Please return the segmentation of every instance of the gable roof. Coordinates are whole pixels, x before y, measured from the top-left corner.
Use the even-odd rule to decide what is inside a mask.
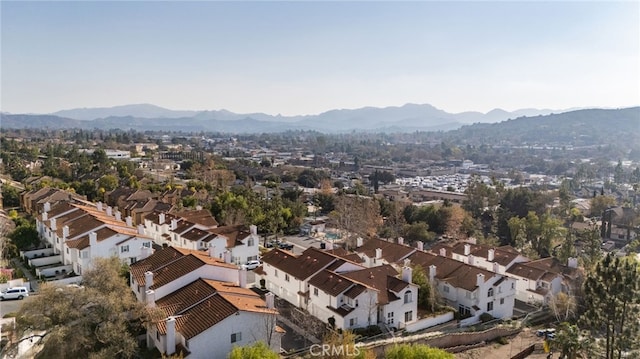
[[[313,247],[308,247],[301,255],[297,256],[290,252],[281,250],[276,247],[263,256],[263,262],[273,266],[298,279],[304,280],[323,269],[334,263],[338,258]]]
[[[265,302],[255,293],[249,289],[239,287],[232,283],[203,279],[199,279],[171,293],[156,301],[156,305],[168,316],[176,316],[176,329],[188,339],[192,338],[239,311],[245,311],[277,315],[276,309],[268,309]],[[161,334],[166,335],[166,321],[156,323]]]
[[[495,276],[496,274],[488,270],[463,263],[447,257],[439,256],[429,253],[420,251],[416,251],[409,258],[411,262],[423,267],[427,276],[429,275],[429,267],[433,264],[436,268],[436,272],[435,276],[438,280],[447,282],[454,287],[464,289],[470,291],[474,291],[477,287],[477,274],[483,274],[486,281]]]
[[[408,246],[376,238],[372,238],[365,240],[362,246],[356,249],[356,251],[364,254],[370,258],[375,258],[377,248],[382,249],[382,258],[391,263],[397,262],[405,258],[417,250],[409,246]]]
[[[131,265],[130,268],[131,274],[140,287],[145,285],[145,272],[150,271],[154,274],[152,289],[158,288],[195,270],[203,266],[208,265],[237,269],[237,266],[225,262],[217,258],[209,257],[208,253],[206,252],[171,247],[167,247],[157,251],[152,255]]]
[[[397,278],[398,272],[389,264],[345,273],[341,275],[365,286],[378,290],[378,303],[382,304],[386,304],[392,301],[399,299],[394,293],[398,293],[410,284]]]

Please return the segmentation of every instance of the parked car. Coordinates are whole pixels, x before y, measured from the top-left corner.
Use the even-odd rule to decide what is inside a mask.
[[[541,329],[536,331],[536,335],[539,337],[544,337],[550,339],[554,339],[556,335],[556,330],[552,328],[547,328],[545,329]]]
[[[291,250],[294,248],[294,245],[289,243],[282,242],[278,244],[278,248],[280,249]]]
[[[14,288],[9,288],[5,291],[1,293],[0,294],[0,300],[16,299],[21,300],[29,296],[29,292],[27,288],[25,287],[12,287]]]
[[[270,240],[272,241],[267,241],[264,246],[266,248],[274,248],[279,246],[280,242],[278,241]]]
[[[251,260],[241,266],[242,268],[247,270],[251,270],[255,269],[261,265],[261,262],[258,260]]]

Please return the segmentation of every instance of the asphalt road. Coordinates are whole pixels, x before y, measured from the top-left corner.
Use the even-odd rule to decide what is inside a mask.
[[[31,296],[21,300],[12,300],[0,301],[0,317],[4,317],[5,314],[10,313],[16,313],[20,309],[23,304],[27,304],[31,301],[33,297]]]

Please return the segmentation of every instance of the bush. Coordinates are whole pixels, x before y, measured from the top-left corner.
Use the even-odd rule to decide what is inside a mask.
[[[503,337],[498,337],[496,340],[497,343],[503,345],[505,345],[509,343],[508,339],[507,339]]]
[[[379,326],[375,325],[371,325],[365,328],[357,328],[353,330],[354,334],[358,335],[362,337],[370,337],[381,334],[383,332],[382,331]]]
[[[484,323],[488,322],[494,319],[494,317],[488,313],[482,313],[480,316],[480,320]]]

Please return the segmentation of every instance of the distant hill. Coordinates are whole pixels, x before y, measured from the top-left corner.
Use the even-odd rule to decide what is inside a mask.
[[[532,115],[547,114],[553,112],[546,109],[542,110],[528,109],[509,112],[499,109],[492,110],[486,114],[478,112],[449,113],[428,104],[408,104],[398,107],[393,106],[384,108],[368,107],[357,109],[339,109],[327,111],[317,115],[285,116],[278,115],[274,116],[262,113],[239,114],[224,110],[202,111],[176,111],[148,104],[135,104],[105,108],[84,108],[59,111],[51,114],[60,117],[86,121],[116,117],[130,117],[140,119],[186,119],[228,121],[243,120],[249,118],[260,121],[291,124],[329,132],[359,130],[372,130],[391,127],[407,127],[428,129],[435,126],[449,129],[458,127],[463,123],[488,122],[497,122],[525,115]]]
[[[505,144],[514,144],[535,146],[537,144],[571,144],[577,146],[588,146],[609,144],[620,142],[635,144],[640,142],[640,107],[621,109],[587,109],[543,116],[523,117],[492,124],[480,124],[466,125],[456,130],[447,133],[448,137],[453,141],[464,139],[465,143],[488,144],[494,145]]]
[[[195,132],[249,133],[280,132],[291,130],[313,130],[326,133],[335,133],[356,131],[381,132],[450,131],[446,134],[453,139],[472,139],[476,142],[497,144],[501,142],[512,140],[524,143],[536,143],[542,139],[548,143],[550,138],[559,143],[590,143],[589,138],[600,138],[605,134],[617,131],[629,134],[639,133],[640,125],[639,108],[608,110],[593,109],[572,111],[559,114],[541,115],[537,113],[551,110],[524,109],[512,112],[497,109],[485,114],[478,112],[467,112],[452,114],[425,104],[408,104],[400,107],[376,108],[372,107],[350,110],[332,110],[317,115],[297,116],[273,116],[265,114],[236,114],[226,110],[212,111],[173,111],[150,105],[130,105],[113,108],[68,110],[57,112],[74,118],[57,115],[26,115],[2,114],[1,126],[7,128],[43,128],[122,129]],[[95,119],[87,119],[98,114],[109,115]],[[139,115],[114,115],[114,113],[135,113]]]

